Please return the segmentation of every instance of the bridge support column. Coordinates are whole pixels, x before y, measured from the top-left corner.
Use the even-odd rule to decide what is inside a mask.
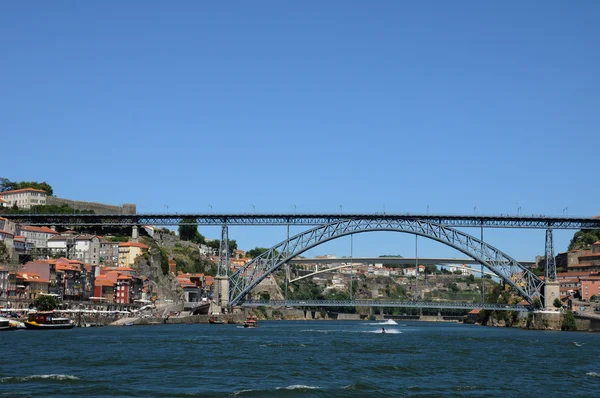
[[[228,232],[228,228],[227,224],[222,224],[222,232],[219,251],[219,260],[217,276],[227,276],[229,271],[229,253]]]
[[[559,298],[560,300],[560,283],[556,281],[556,266],[553,248],[553,236],[552,229],[548,228],[546,231],[545,260],[545,275],[544,298],[544,307],[548,309],[553,307],[554,299]]]
[[[134,242],[138,242],[137,241],[139,238],[139,233],[138,228],[137,226],[133,226],[132,229],[132,235],[131,237]]]

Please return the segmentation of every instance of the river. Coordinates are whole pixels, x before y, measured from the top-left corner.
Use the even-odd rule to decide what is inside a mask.
[[[58,331],[18,331],[0,333],[3,357],[0,363],[0,396],[28,396],[51,397],[67,396],[144,397],[326,397],[469,396],[597,396],[600,390],[600,334],[532,331],[444,323],[400,322],[396,325],[353,321],[261,321],[257,329],[245,329],[237,325],[175,325],[87,328]]]

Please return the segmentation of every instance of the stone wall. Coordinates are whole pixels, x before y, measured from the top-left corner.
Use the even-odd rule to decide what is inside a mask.
[[[95,212],[95,214],[136,214],[136,204],[125,204],[121,206],[104,204],[95,202],[78,201],[48,196],[45,204],[57,206],[67,205],[77,210],[91,210]]]

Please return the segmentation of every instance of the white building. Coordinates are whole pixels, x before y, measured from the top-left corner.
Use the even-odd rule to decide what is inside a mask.
[[[61,235],[53,237],[48,240],[48,248],[67,253],[67,249],[71,250],[70,257],[92,265],[99,265],[100,261],[100,241],[97,235],[80,235],[76,236],[72,235]]]
[[[5,201],[4,206],[11,207],[16,204],[19,208],[24,209],[28,209],[33,206],[42,205],[46,205],[46,199],[47,195],[45,191],[37,189],[29,188],[1,192],[2,199]]]
[[[461,265],[449,265],[448,267],[449,271],[453,273],[456,271],[460,271],[462,275],[469,276],[469,275],[473,275],[474,273],[467,265],[463,264]]]
[[[416,276],[416,269],[414,268],[406,268],[402,271],[404,271],[404,275],[409,276]]]
[[[21,226],[21,235],[26,237],[27,241],[32,243],[34,247],[39,248],[46,248],[48,245],[48,240],[53,237],[59,235],[59,233],[47,227]]]

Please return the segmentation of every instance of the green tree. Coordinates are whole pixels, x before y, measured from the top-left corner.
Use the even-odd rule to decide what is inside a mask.
[[[539,298],[535,298],[534,301],[533,305],[535,309],[539,309],[542,308],[542,304],[540,299]]]
[[[198,227],[196,219],[192,218],[184,218],[179,226],[179,235],[181,240],[188,241],[193,241],[196,236],[196,233],[198,233]]]
[[[220,249],[220,240],[215,239],[208,242],[207,241],[207,245],[218,253]],[[228,242],[230,256],[232,256],[233,252],[238,248],[236,240],[230,239]]]
[[[255,248],[250,250],[246,252],[246,256],[250,258],[255,258],[259,256],[265,252],[269,250],[269,249],[262,247],[255,247]]]
[[[3,241],[0,241],[0,264],[7,263],[11,262],[10,261],[10,256],[9,251],[7,247]]]
[[[583,229],[575,233],[569,245],[568,250],[589,249],[593,243],[600,240],[600,230],[587,230]]]
[[[559,298],[555,298],[554,303],[553,301],[553,306],[557,308],[561,308],[562,307],[562,303],[560,299]]]
[[[566,331],[575,331],[577,330],[576,323],[573,312],[569,310],[565,315],[562,322],[561,326],[561,330]]]
[[[0,178],[0,191],[6,191],[20,189],[28,188],[39,189],[44,190],[48,196],[53,196],[53,188],[46,182],[24,181],[19,182],[15,182],[11,181],[6,178]]]
[[[58,304],[54,296],[45,295],[41,295],[36,298],[33,303],[36,308],[40,311],[49,311],[53,310],[57,308]]]

